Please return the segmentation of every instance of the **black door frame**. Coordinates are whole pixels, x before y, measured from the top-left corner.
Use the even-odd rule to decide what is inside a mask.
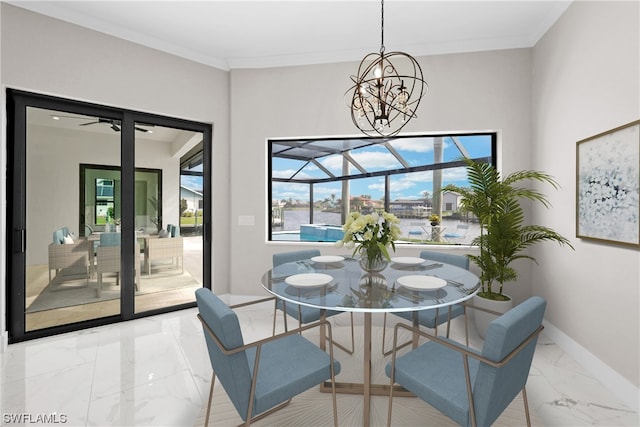
[[[135,209],[135,123],[139,122],[203,133],[203,202],[205,207],[202,226],[203,246],[203,287],[211,289],[211,263],[205,261],[211,258],[211,173],[212,125],[129,110],[11,89],[7,89],[7,243],[5,252],[7,269],[7,323],[9,343],[13,343],[152,315],[194,307],[196,302],[161,308],[134,314],[134,260],[133,256],[135,244],[134,221],[127,221],[122,223],[122,291],[120,315],[111,316],[25,332],[26,246],[26,140],[26,107],[33,107],[119,120],[121,124],[121,165],[122,189],[121,202],[122,212],[133,216]]]

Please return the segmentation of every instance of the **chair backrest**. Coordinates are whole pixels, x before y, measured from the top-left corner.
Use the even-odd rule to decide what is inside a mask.
[[[121,233],[113,232],[104,232],[100,234],[100,246],[120,246],[121,244]]]
[[[320,251],[316,249],[312,249],[308,250],[292,251],[289,252],[277,253],[273,255],[273,267],[283,264],[311,258],[317,256],[321,255]]]
[[[213,370],[239,414],[245,420],[248,408],[251,385],[251,376],[247,354],[243,351],[230,355],[225,355],[203,325],[204,333],[211,364]],[[210,290],[205,288],[199,288],[195,293],[200,316],[221,342],[228,350],[243,346],[244,344],[239,322],[236,314]]]
[[[476,376],[473,389],[474,401],[478,425],[491,425],[500,415],[524,387],[526,383],[533,357],[537,340],[537,335],[521,351],[502,367],[496,368],[481,362]],[[542,323],[546,306],[546,302],[543,298],[535,296],[528,299],[491,322],[488,327],[481,355],[493,361],[500,361],[528,338]]]
[[[70,233],[68,227],[63,227],[59,229],[58,229],[53,232],[53,243],[56,244],[64,244],[64,238],[70,235]]]
[[[469,258],[463,255],[457,255],[425,250],[420,253],[420,257],[424,259],[429,260],[441,262],[469,270]]]

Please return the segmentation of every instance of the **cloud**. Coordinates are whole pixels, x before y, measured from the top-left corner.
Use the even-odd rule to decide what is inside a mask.
[[[309,186],[305,184],[273,182],[272,187],[272,199],[277,200],[287,199],[291,198],[292,199],[309,200]]]
[[[282,170],[273,170],[272,173],[272,177],[277,178],[291,178],[297,171],[297,169],[286,169]],[[307,179],[312,177],[303,171],[300,171],[300,172],[296,174],[296,178],[299,179]]]
[[[399,151],[405,151],[419,153],[428,153],[433,151],[433,139],[425,137],[426,138],[401,138],[391,141],[391,146]]]

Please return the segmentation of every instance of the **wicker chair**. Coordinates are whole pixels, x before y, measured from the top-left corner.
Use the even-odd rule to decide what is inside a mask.
[[[181,269],[181,275],[184,271],[183,255],[184,249],[183,237],[174,237],[172,238],[147,238],[145,244],[145,268],[149,277],[151,274],[151,261],[158,260],[171,260],[171,267]]]
[[[88,286],[89,272],[89,246],[86,239],[78,239],[71,243],[64,243],[64,238],[70,236],[69,232],[67,228],[62,228],[57,230],[53,234],[53,241],[48,247],[48,265],[49,283],[53,290],[67,289],[65,288],[55,288],[64,281],[85,279]],[[53,270],[56,275],[51,275]]]

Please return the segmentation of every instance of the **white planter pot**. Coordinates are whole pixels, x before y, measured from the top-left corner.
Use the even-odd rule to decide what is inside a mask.
[[[473,300],[473,305],[501,313],[505,313],[513,307],[513,300],[503,301],[490,300],[476,295]],[[477,331],[481,338],[485,338],[486,331],[490,322],[498,316],[478,310],[473,310],[476,327]]]

